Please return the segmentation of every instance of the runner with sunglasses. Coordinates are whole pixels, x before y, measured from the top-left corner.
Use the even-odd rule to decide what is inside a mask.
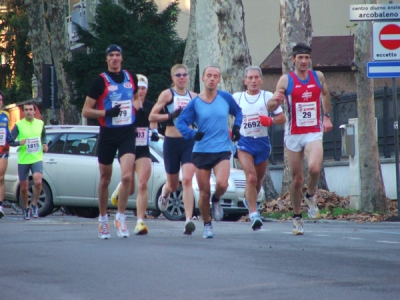
[[[191,221],[194,207],[194,198],[192,184],[192,179],[195,172],[195,168],[192,162],[192,151],[194,143],[194,139],[185,140],[175,126],[176,119],[192,98],[196,96],[197,94],[186,89],[188,81],[188,71],[186,66],[182,64],[176,64],[171,69],[172,87],[163,91],[160,95],[150,114],[149,119],[150,122],[167,122],[163,147],[164,153],[164,162],[167,175],[167,181],[162,190],[158,200],[158,206],[161,211],[167,210],[169,203],[169,195],[178,189],[179,185],[179,172],[182,164],[182,180],[183,198],[186,220],[184,234],[191,235],[195,228],[195,224]]]

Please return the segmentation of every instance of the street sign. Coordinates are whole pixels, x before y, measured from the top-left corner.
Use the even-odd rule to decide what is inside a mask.
[[[370,78],[400,78],[400,61],[391,61],[379,62],[376,61],[372,62],[367,62],[367,77]]]
[[[396,4],[359,4],[357,5],[350,5],[350,21],[371,21],[378,20],[382,21],[387,20],[396,20],[400,19],[400,5]]]
[[[372,46],[373,52],[372,59],[375,60],[388,60],[386,61],[400,60],[400,22],[373,22]]]

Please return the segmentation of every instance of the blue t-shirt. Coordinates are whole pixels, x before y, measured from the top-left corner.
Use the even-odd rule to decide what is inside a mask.
[[[231,94],[218,90],[217,95],[211,103],[207,103],[197,96],[187,105],[178,118],[176,126],[179,131],[185,139],[193,139],[196,133],[197,132],[189,127],[191,124],[195,124],[199,132],[204,132],[205,134],[201,141],[195,141],[193,152],[206,153],[230,152],[232,148],[232,143],[229,134],[229,114],[235,117],[234,125],[240,126],[242,122],[242,111],[235,101]]]

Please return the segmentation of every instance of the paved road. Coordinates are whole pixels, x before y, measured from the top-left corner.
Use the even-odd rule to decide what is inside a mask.
[[[147,220],[150,233],[146,236],[132,236],[126,240],[118,238],[113,227],[111,240],[100,240],[97,236],[97,220],[57,215],[23,222],[21,215],[7,216],[0,220],[0,299],[74,299],[257,299],[398,299],[400,294],[400,223],[369,223],[359,224],[339,221],[329,222],[305,223],[306,234],[302,236],[291,236],[291,222],[266,222],[261,231],[253,232],[247,222],[226,222],[214,223],[215,239],[202,239],[202,221],[196,221],[197,229],[192,238],[182,235],[183,222],[173,222],[163,219]],[[127,223],[132,230],[135,220],[131,215]]]

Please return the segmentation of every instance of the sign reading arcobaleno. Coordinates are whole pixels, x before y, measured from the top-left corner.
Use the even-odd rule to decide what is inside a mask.
[[[384,20],[400,20],[400,4],[359,4],[357,5],[350,5],[350,21],[363,21]]]

